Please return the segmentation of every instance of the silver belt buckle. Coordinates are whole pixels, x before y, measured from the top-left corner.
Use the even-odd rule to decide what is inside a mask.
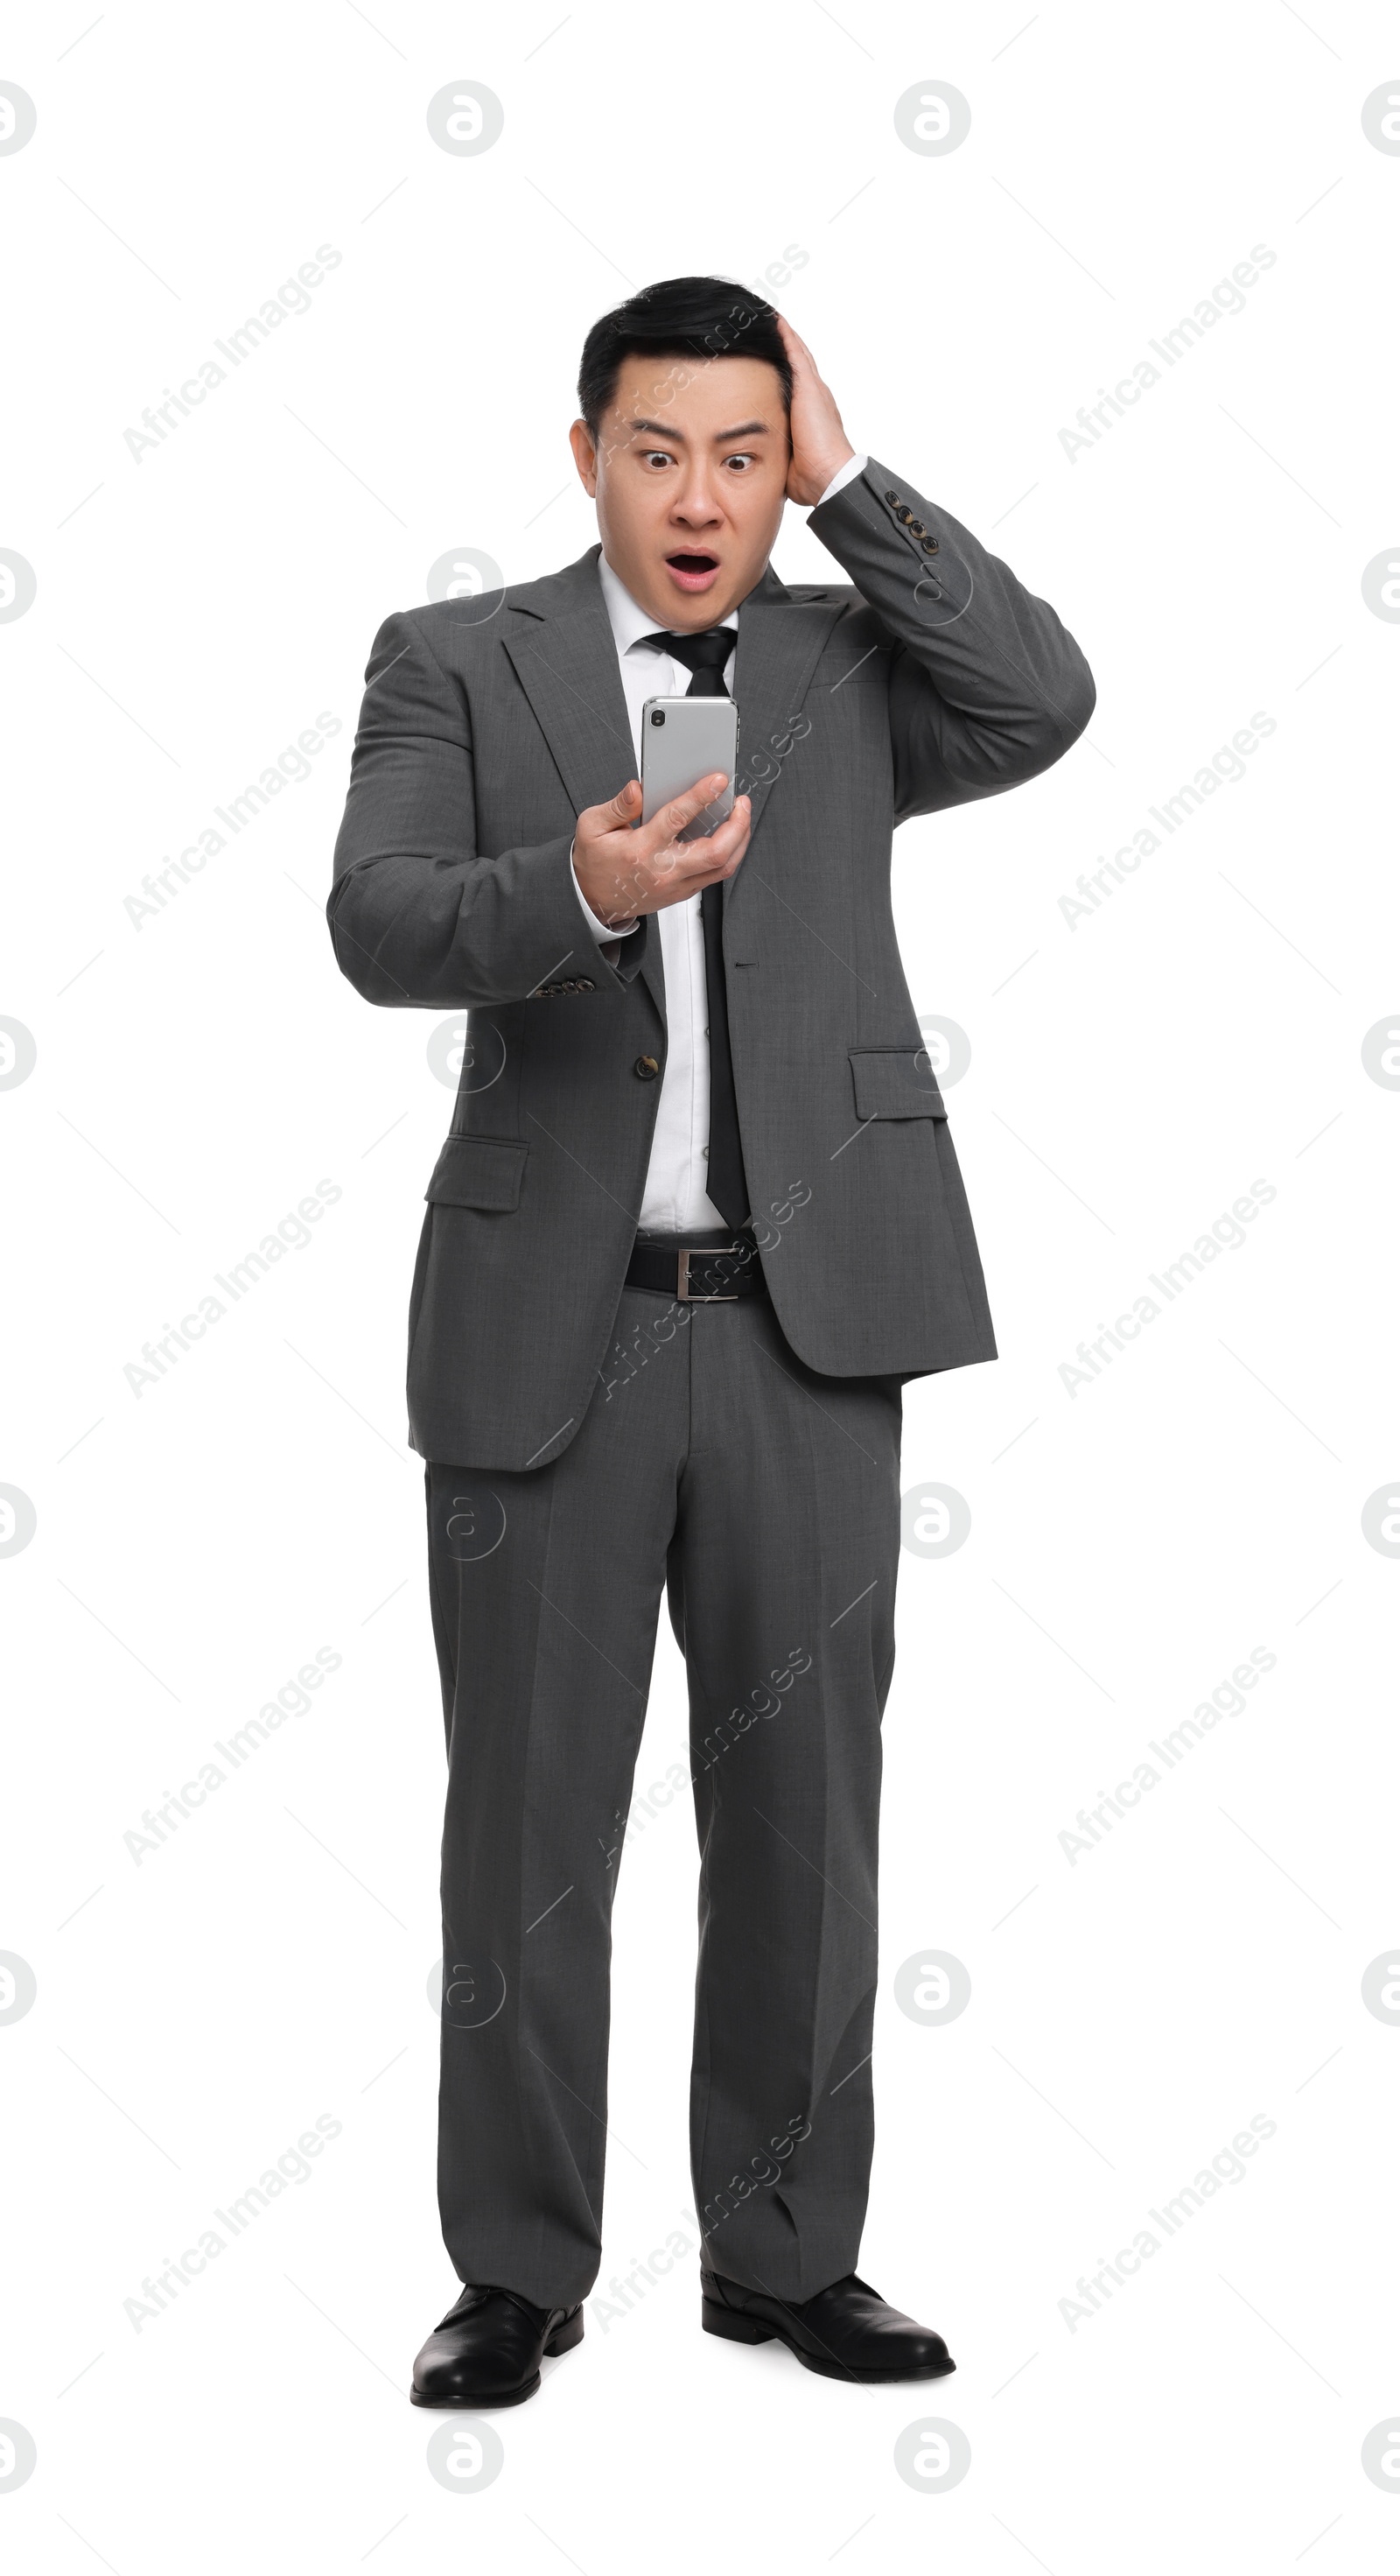
[[[738,1292],[698,1292],[691,1289],[689,1282],[689,1266],[693,1257],[702,1262],[707,1259],[740,1253],[743,1247],[735,1242],[728,1246],[711,1247],[708,1251],[685,1249],[678,1253],[677,1300],[683,1302],[737,1302]]]

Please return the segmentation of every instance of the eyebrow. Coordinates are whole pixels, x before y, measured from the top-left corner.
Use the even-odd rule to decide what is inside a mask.
[[[627,424],[633,431],[650,433],[668,438],[677,443],[684,443],[684,436],[674,426],[643,418],[635,418]],[[714,443],[725,443],[737,437],[769,433],[770,424],[759,420],[751,420],[714,434]]]

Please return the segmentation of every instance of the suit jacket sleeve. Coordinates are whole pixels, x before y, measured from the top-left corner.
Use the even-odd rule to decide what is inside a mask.
[[[402,612],[385,620],[371,652],[327,914],[337,962],[365,999],[389,1006],[449,1007],[498,1005],[525,999],[548,978],[586,975],[598,990],[630,981],[640,962],[642,937],[622,940],[613,966],[591,937],[571,867],[572,829],[542,843],[486,854],[477,848],[471,723],[466,687],[442,669],[415,614]]]
[[[872,457],[863,472],[811,512],[809,524],[855,583],[892,645],[889,697],[897,821],[1003,791],[1036,775],[1058,760],[1085,728],[1095,704],[1094,682],[1084,656],[1051,607],[1033,595],[953,517]]]

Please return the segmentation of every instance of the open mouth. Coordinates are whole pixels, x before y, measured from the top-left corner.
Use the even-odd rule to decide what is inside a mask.
[[[679,550],[666,557],[668,568],[679,584],[686,589],[698,590],[708,587],[720,569],[718,558],[707,550]]]

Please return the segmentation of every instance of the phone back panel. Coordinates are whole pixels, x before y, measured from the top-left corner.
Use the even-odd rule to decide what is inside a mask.
[[[680,834],[683,841],[709,836],[733,809],[737,755],[738,709],[731,698],[663,696],[646,700],[642,721],[643,822],[648,821],[671,799],[689,790],[705,774],[722,769],[728,782],[724,791]],[[652,721],[656,711],[664,718],[659,726]]]

